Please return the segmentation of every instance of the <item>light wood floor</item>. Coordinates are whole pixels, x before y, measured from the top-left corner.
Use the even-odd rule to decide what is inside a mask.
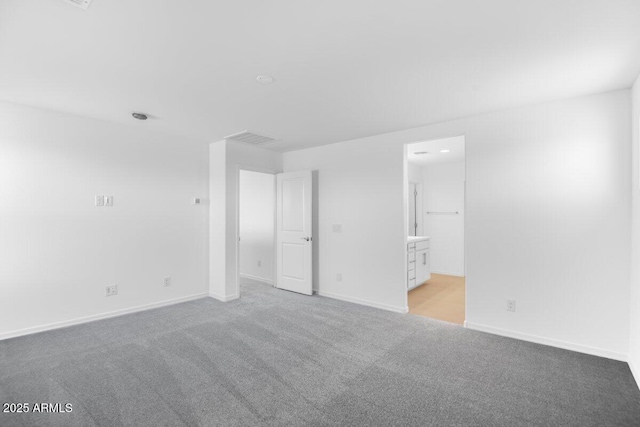
[[[453,323],[463,324],[465,319],[465,278],[454,276],[436,274],[432,274],[431,279],[424,284],[408,292],[408,297],[409,313]]]

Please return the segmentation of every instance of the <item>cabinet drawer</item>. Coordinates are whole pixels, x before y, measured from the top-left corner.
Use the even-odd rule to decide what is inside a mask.
[[[415,245],[417,244],[413,243],[408,243],[408,251],[410,252],[414,250],[415,250]]]
[[[424,241],[420,241],[415,243],[416,246],[415,247],[416,250],[423,250],[429,248],[430,248],[430,240],[426,240]]]
[[[407,258],[409,263],[410,262],[415,261],[415,251],[410,251],[412,252],[409,252]]]
[[[415,287],[416,285],[416,281],[414,277],[413,279],[409,279],[408,282],[408,286],[406,286],[410,289]]]

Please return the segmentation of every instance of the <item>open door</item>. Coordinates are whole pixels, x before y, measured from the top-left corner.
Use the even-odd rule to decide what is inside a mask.
[[[298,172],[277,174],[277,265],[276,288],[297,292],[308,295],[312,295],[312,175],[311,171],[302,171]]]

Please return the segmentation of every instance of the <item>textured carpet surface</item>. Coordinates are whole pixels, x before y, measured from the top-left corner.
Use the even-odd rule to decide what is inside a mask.
[[[0,413],[0,426],[304,426],[594,426],[640,426],[640,393],[625,363],[472,331],[457,326],[410,315],[402,315],[315,296],[302,296],[245,280],[241,299],[226,304],[210,298],[0,342],[0,403],[72,403],[72,413]]]

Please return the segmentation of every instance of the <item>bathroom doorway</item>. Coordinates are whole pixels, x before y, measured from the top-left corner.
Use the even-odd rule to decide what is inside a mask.
[[[464,225],[465,221],[465,187],[466,183],[465,136],[446,138],[407,144],[407,206],[408,218],[407,255],[407,284],[409,313],[464,325],[466,304],[466,281]]]

